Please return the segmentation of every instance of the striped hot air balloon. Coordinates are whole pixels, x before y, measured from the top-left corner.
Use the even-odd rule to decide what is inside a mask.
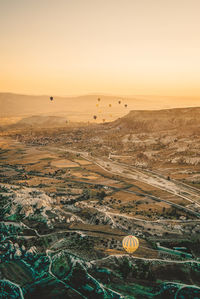
[[[129,235],[125,237],[124,238],[122,242],[123,247],[128,253],[132,253],[136,251],[139,246],[139,241],[136,237],[132,235]]]

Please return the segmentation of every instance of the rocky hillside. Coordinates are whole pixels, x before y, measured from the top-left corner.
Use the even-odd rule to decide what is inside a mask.
[[[179,129],[181,130],[190,128],[194,128],[199,131],[200,125],[200,107],[192,108],[182,108],[159,110],[153,110],[149,111],[147,110],[131,111],[125,116],[113,122],[113,126],[119,126],[122,128],[135,130],[139,132],[155,132],[163,130],[168,130]]]

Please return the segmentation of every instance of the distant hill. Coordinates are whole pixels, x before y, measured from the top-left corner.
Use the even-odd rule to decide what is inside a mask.
[[[25,118],[22,119],[14,125],[21,126],[26,126],[43,127],[49,127],[64,126],[68,122],[66,118],[57,116],[41,116],[35,115],[37,116],[32,116]]]
[[[103,118],[107,121],[111,121],[125,115],[132,110],[143,110],[162,109],[180,107],[185,107],[200,106],[200,98],[179,97],[139,96],[125,97],[101,95],[87,95],[76,97],[58,97],[53,95],[45,96],[40,96],[22,95],[10,93],[0,93],[0,119],[5,118],[6,123],[8,118],[15,117],[19,118],[37,115],[41,115],[48,116],[52,115],[57,116],[61,116],[72,121],[93,121],[93,116],[97,114],[97,122],[101,122]],[[50,101],[49,96],[54,96],[54,100]],[[96,100],[100,98],[100,103]],[[119,105],[119,100],[121,101]],[[125,106],[127,104],[127,109]]]

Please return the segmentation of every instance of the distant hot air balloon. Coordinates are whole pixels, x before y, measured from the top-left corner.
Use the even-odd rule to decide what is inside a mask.
[[[127,104],[123,105],[127,108],[128,105]]]
[[[98,98],[98,102],[100,102],[100,98]]]
[[[119,104],[121,104],[121,101],[118,101]]]
[[[95,114],[93,117],[96,121],[97,117]]]
[[[139,241],[135,236],[131,235],[124,237],[123,241],[122,242],[123,247],[128,253],[132,253],[136,251],[139,246]]]
[[[50,100],[53,101],[53,97],[51,95]]]
[[[109,107],[112,107],[111,103],[110,105],[109,103]]]

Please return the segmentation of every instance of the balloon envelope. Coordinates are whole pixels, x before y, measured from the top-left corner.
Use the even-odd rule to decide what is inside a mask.
[[[123,241],[122,242],[123,247],[128,253],[132,253],[136,251],[139,246],[139,241],[135,236],[131,235],[124,237]]]
[[[52,95],[50,98],[51,102],[53,99]]]

